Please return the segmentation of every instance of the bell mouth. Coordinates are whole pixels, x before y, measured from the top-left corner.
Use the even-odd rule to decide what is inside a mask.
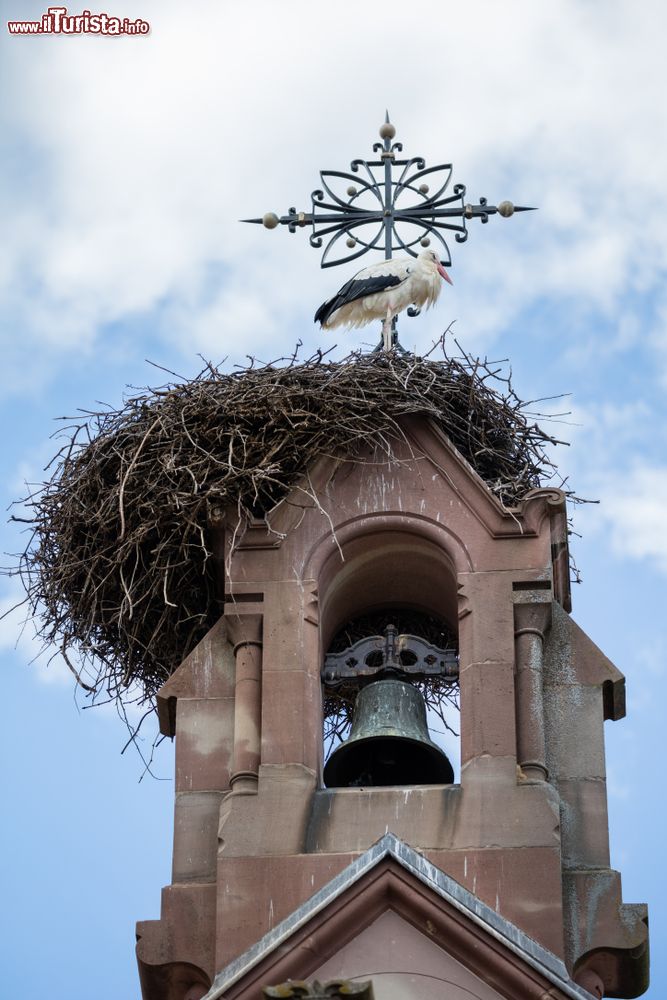
[[[331,754],[324,768],[323,778],[326,788],[343,787],[378,787],[439,784],[453,784],[454,774],[450,761],[436,745],[401,737],[378,736],[365,738],[342,744]]]

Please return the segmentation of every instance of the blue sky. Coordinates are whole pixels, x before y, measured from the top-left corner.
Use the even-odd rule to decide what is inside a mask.
[[[315,309],[350,273],[322,270],[304,235],[239,225],[238,218],[306,206],[321,169],[346,169],[353,157],[368,155],[387,106],[407,151],[433,164],[450,161],[471,196],[540,206],[540,212],[472,227],[468,244],[454,248],[453,288],[446,286],[436,310],[400,325],[404,346],[423,350],[452,320],[465,350],[511,360],[515,386],[524,399],[566,393],[567,423],[552,425],[572,446],[559,450],[559,464],[578,493],[601,503],[576,509],[572,548],[584,582],[574,589],[574,617],[628,677],[628,718],[606,727],[613,864],[623,871],[624,899],[650,903],[653,954],[652,1000],[667,993],[667,968],[659,944],[667,939],[667,885],[658,861],[666,816],[660,776],[666,672],[665,608],[667,459],[664,401],[667,382],[667,128],[666,9],[662,3],[511,0],[377,8],[343,0],[329,9],[306,3],[136,1],[106,12],[150,21],[150,35],[123,39],[83,36],[15,38],[6,33],[6,19],[39,17],[46,7],[24,0],[0,1],[0,198],[4,232],[0,250],[0,388],[4,507],[40,478],[53,450],[54,418],[103,401],[118,405],[125,386],[162,381],[146,358],[188,376],[201,368],[200,355],[232,365],[251,353],[268,361],[303,341],[305,351],[336,342],[339,357],[351,346],[377,339],[375,332],[320,334],[311,322]],[[158,915],[160,886],[169,883],[173,749],[163,743],[154,766],[162,781],[144,780],[136,753],[121,754],[126,731],[111,707],[88,710],[61,661],[40,659],[28,625],[17,642],[20,619],[14,614],[0,624],[5,713],[2,729],[5,806],[2,855],[9,902],[3,910],[3,982],[8,993],[34,1000],[48,988],[53,1000],[89,998],[135,1000],[139,995],[133,953],[133,922]],[[2,551],[15,553],[23,541],[17,525],[2,525]],[[9,608],[19,592],[15,582],[3,580],[0,601]]]

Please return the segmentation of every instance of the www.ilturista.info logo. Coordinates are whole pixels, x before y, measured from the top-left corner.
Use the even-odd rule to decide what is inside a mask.
[[[39,21],[7,21],[9,33],[18,35],[63,34],[77,34],[88,33],[114,36],[127,35],[144,35],[149,33],[150,25],[147,21],[140,19],[131,20],[126,17],[121,18],[102,13],[93,14],[87,9],[76,15],[69,15],[66,7],[49,7]]]

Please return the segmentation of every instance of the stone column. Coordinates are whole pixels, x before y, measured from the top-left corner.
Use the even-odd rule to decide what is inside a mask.
[[[263,616],[259,614],[226,614],[229,637],[233,644],[236,669],[235,679],[234,738],[233,759],[230,784],[235,794],[253,794],[257,791],[261,741],[261,693]]]
[[[547,779],[543,685],[544,635],[551,622],[551,600],[545,600],[543,594],[532,600],[526,593],[518,594],[514,593],[515,649],[515,690],[517,746],[517,761],[526,778],[543,781]],[[528,597],[529,603],[524,603]]]

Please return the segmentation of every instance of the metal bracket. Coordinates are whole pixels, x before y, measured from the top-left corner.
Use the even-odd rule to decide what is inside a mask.
[[[326,656],[322,672],[322,679],[327,686],[334,687],[342,682],[365,677],[371,677],[381,673],[405,676],[417,680],[435,676],[454,679],[458,678],[459,673],[458,654],[453,650],[442,649],[417,636],[409,634],[398,635],[395,626],[389,624],[382,636],[373,636],[361,639],[340,653],[331,653]]]

